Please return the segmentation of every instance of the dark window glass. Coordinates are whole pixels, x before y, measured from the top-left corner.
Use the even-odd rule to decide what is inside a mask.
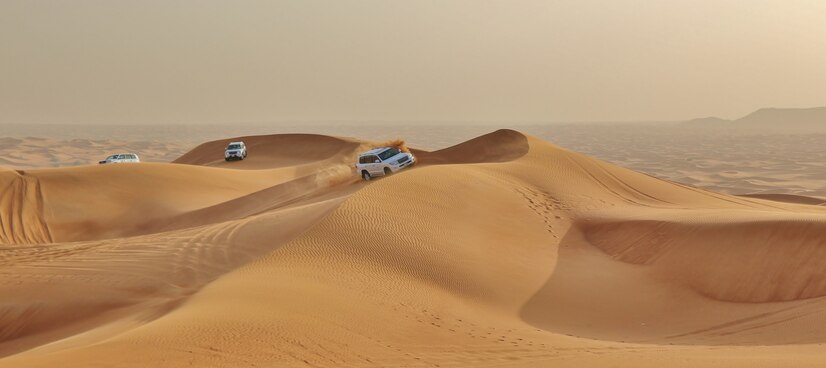
[[[382,160],[383,161],[396,155],[401,152],[397,149],[395,148],[391,148],[379,154],[379,156]]]

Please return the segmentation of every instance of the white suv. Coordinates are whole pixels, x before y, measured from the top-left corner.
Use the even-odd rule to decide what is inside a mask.
[[[415,158],[411,153],[403,152],[394,147],[381,147],[360,154],[356,165],[356,169],[360,174],[364,180],[368,181],[374,176],[388,175],[404,168],[412,165],[416,162]]]
[[[126,153],[124,154],[115,154],[108,156],[105,160],[99,161],[99,164],[118,163],[139,163],[140,161],[138,155],[133,153]]]
[[[244,142],[239,141],[237,142],[230,142],[225,150],[225,161],[229,161],[235,159],[242,160],[247,157],[247,150]]]

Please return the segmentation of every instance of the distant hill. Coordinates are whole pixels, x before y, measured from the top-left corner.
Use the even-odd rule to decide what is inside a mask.
[[[772,127],[777,127],[822,128],[826,129],[826,107],[816,107],[812,108],[763,108],[734,121],[734,123],[741,124],[747,124],[751,126]]]
[[[682,124],[689,125],[715,126],[731,123],[731,120],[724,119],[717,117],[711,117],[697,118],[682,122],[684,123]]]
[[[736,128],[758,127],[764,129],[804,130],[808,131],[815,130],[822,130],[826,131],[826,107],[815,107],[813,108],[763,108],[755,111],[741,118],[734,120],[728,120],[716,117],[710,117],[700,118],[684,121],[682,125],[702,126],[706,127],[721,126]]]

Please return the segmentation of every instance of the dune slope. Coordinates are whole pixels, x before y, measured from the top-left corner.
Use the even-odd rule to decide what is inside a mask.
[[[824,363],[818,344],[826,341],[826,334],[818,326],[826,292],[821,258],[826,210],[822,207],[723,195],[653,178],[578,154],[514,131],[503,130],[436,152],[415,151],[422,165],[367,184],[357,182],[346,164],[365,143],[307,136],[301,145],[333,143],[330,151],[306,161],[286,152],[288,144],[269,150],[274,167],[265,167],[263,157],[247,171],[198,165],[226,165],[210,156],[216,147],[181,157],[188,165],[145,166],[146,171],[187,170],[182,178],[145,195],[174,204],[143,235],[72,243],[4,246],[0,292],[4,302],[0,315],[0,367],[51,366],[63,361],[86,366],[434,366],[561,367],[602,366],[647,367],[676,366],[818,366]],[[64,172],[48,170],[31,174],[53,189]],[[238,179],[224,187],[198,186],[211,176]],[[133,176],[126,166],[116,176]],[[295,137],[272,139],[283,143]]]
[[[2,213],[0,217],[0,244],[25,243],[43,243],[52,241],[51,232],[44,218],[43,207],[43,197],[41,184],[37,179],[21,175],[21,172],[0,168],[0,209]]]
[[[239,168],[269,168],[285,166],[293,166],[320,161],[351,153],[361,143],[351,140],[320,135],[304,134],[283,134],[279,135],[249,136],[213,141],[202,144],[175,160],[174,163]],[[248,158],[240,162],[225,163],[223,153],[228,144],[235,141],[242,141],[246,144],[249,154]]]

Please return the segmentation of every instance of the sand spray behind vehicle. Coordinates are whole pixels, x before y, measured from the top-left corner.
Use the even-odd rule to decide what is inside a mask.
[[[359,178],[354,175],[354,170],[351,164],[343,163],[334,163],[329,165],[315,174],[316,185],[320,187],[330,187],[346,183],[347,182],[356,182]]]
[[[363,142],[356,147],[351,154],[344,155],[338,160],[332,161],[316,174],[316,184],[319,186],[328,187],[350,182],[355,182],[360,180],[360,176],[355,173],[355,164],[360,153],[373,149],[383,147],[394,147],[405,153],[410,153],[410,150],[403,139],[393,139],[381,142]]]
[[[373,149],[383,147],[394,147],[405,153],[410,153],[410,150],[403,139],[392,139],[387,141],[377,142],[363,142],[356,147],[351,154],[343,155],[341,160],[336,160],[332,162],[316,174],[316,183],[320,186],[333,186],[345,183],[350,181],[357,182],[360,178],[355,171],[355,164],[360,153]]]
[[[370,149],[374,148],[385,147],[394,147],[405,153],[410,153],[410,149],[406,145],[405,141],[402,139],[395,139],[389,140],[384,142],[375,144],[373,148],[372,146]]]

